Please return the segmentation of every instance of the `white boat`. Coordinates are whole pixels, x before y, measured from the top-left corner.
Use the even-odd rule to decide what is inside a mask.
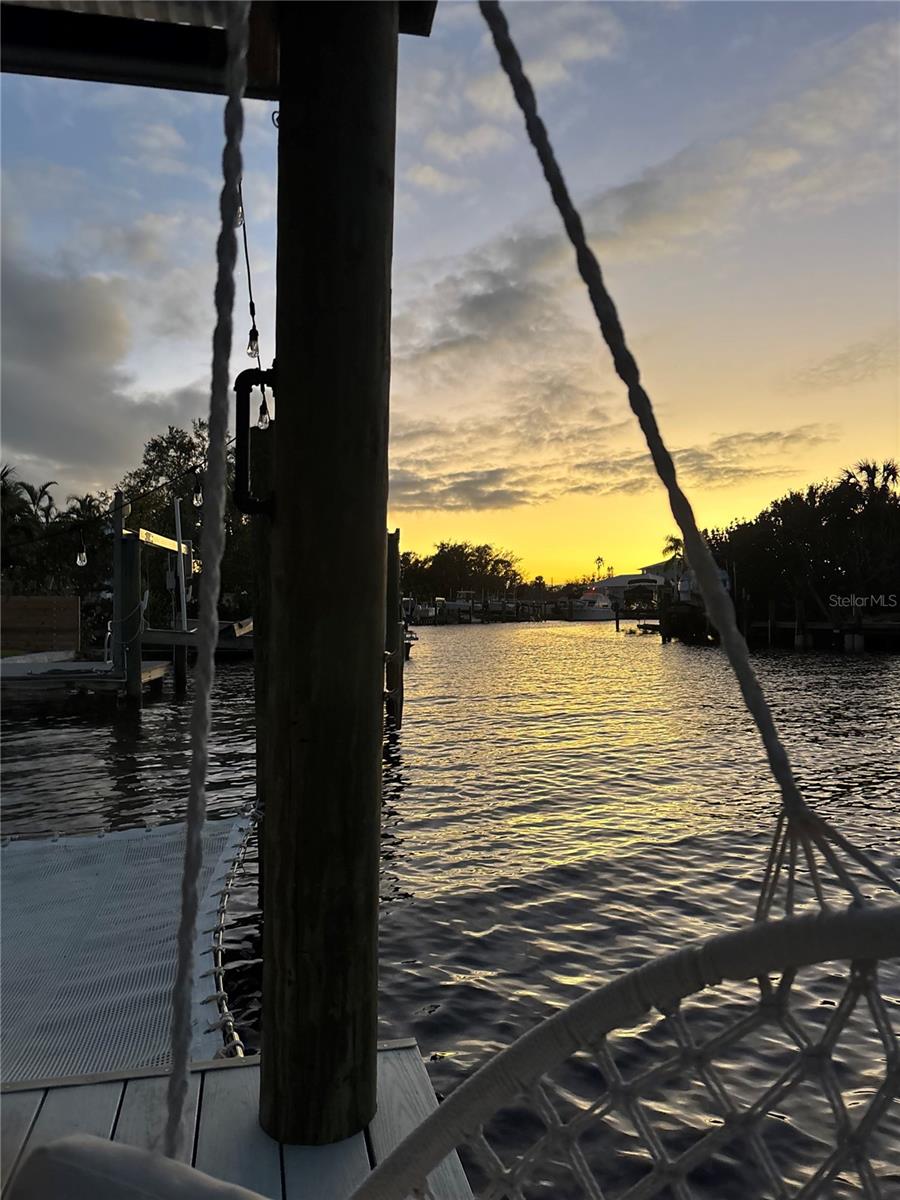
[[[616,614],[607,592],[591,586],[583,592],[581,596],[572,602],[572,619],[583,621],[611,621],[615,619]]]

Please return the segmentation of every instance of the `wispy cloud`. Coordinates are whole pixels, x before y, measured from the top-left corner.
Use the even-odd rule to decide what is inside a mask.
[[[499,126],[483,123],[457,133],[439,129],[430,130],[425,139],[425,148],[448,162],[457,163],[464,159],[473,158],[481,158],[491,153],[506,150],[517,143],[511,134]]]
[[[896,378],[900,365],[900,336],[896,329],[888,329],[871,338],[857,341],[822,359],[799,370],[788,382],[790,389],[796,392],[813,392],[863,383],[889,373]]]
[[[569,411],[563,399],[554,411],[511,405],[491,419],[460,422],[447,418],[408,427],[402,421],[392,437],[391,506],[394,511],[499,510],[545,503],[569,496],[633,495],[655,489],[659,484],[646,451],[633,448],[630,422],[615,422],[598,406],[593,415]],[[839,433],[834,427],[807,424],[780,431],[745,431],[712,437],[704,442],[674,448],[673,455],[682,483],[705,491],[731,487],[753,480],[789,478],[798,454],[835,440]]]
[[[590,236],[608,256],[649,257],[680,250],[698,237],[719,237],[741,229],[765,211],[786,213],[799,209],[827,212],[895,187],[900,161],[897,131],[897,76],[900,54],[895,22],[869,26],[832,50],[829,74],[788,100],[775,102],[742,132],[706,145],[690,146],[627,184],[604,191],[587,200],[585,215]]]
[[[132,127],[128,136],[129,145],[149,155],[170,155],[179,153],[186,149],[187,144],[184,138],[172,124],[159,122]]]
[[[465,190],[471,186],[471,181],[462,177],[450,174],[437,168],[430,164],[420,163],[412,166],[405,171],[405,179],[422,189],[437,194],[454,194]]]
[[[613,10],[602,4],[536,3],[516,5],[510,19],[511,26],[530,78],[538,89],[544,93],[567,82],[572,78],[571,68],[576,65],[613,57],[622,53],[625,43],[625,28]],[[511,118],[516,109],[508,82],[496,67],[469,80],[465,93],[467,100],[481,113],[499,119]]]

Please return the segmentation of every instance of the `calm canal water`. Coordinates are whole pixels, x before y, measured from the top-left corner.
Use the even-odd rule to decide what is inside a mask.
[[[602,625],[551,623],[420,629],[408,669],[404,729],[385,744],[380,1007],[383,1036],[416,1036],[439,1093],[447,1093],[483,1059],[543,1016],[649,956],[750,919],[777,806],[776,792],[724,656],[718,650],[670,645]],[[104,711],[6,709],[3,721],[3,818],[5,834],[81,833],[178,820],[182,817],[189,755],[188,706],[166,697],[136,718]],[[889,868],[900,870],[900,658],[889,656],[798,655],[772,652],[754,656],[805,794],[827,816]],[[252,801],[254,790],[252,667],[225,665],[218,675],[208,805],[212,818],[238,814]],[[229,988],[250,1045],[257,1035],[259,1016],[259,933],[253,857],[234,903]],[[891,1001],[900,1017],[900,982]]]

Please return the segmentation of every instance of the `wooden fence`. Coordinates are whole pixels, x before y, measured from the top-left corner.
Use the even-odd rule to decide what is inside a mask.
[[[48,651],[80,651],[80,596],[3,596],[0,602],[0,637],[4,654]]]

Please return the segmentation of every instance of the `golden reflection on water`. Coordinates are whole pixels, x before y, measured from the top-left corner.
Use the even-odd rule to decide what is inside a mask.
[[[422,628],[408,668],[405,720],[394,751],[401,782],[387,781],[386,803],[399,814],[403,886],[419,897],[573,863],[613,857],[698,834],[771,828],[778,800],[757,736],[723,655],[715,649],[660,644],[658,637],[617,633],[613,626],[555,623]],[[897,661],[784,655],[758,659],[800,776],[812,799],[868,802],[866,782],[877,779],[883,796],[884,765],[891,763],[890,728],[900,706],[883,688],[900,682]],[[870,693],[874,678],[881,683],[882,711],[870,711],[864,747],[843,737],[830,720],[829,700],[837,689],[845,706]],[[849,804],[850,820],[858,818],[861,803]]]

